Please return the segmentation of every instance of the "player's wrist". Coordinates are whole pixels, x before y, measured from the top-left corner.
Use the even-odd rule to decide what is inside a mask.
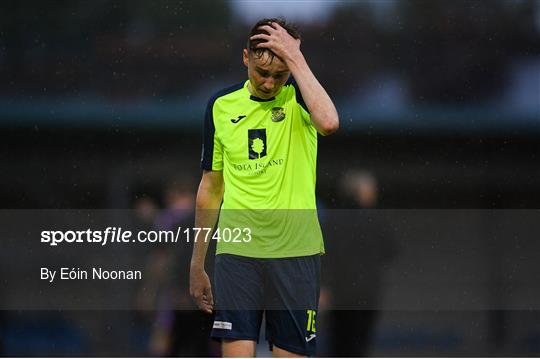
[[[307,63],[301,51],[299,50],[298,50],[287,55],[285,61],[290,71],[294,74],[294,72],[302,68],[302,66],[306,66],[308,64]]]
[[[199,261],[192,261],[190,264],[190,270],[193,274],[194,273],[204,272],[204,263],[202,263]]]

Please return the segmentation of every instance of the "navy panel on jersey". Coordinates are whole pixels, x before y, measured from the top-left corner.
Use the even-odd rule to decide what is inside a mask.
[[[204,170],[212,170],[214,147],[215,125],[213,115],[213,107],[216,100],[220,97],[243,88],[243,83],[239,83],[219,91],[212,96],[208,102],[206,108],[203,126],[203,144],[201,158],[201,168]]]

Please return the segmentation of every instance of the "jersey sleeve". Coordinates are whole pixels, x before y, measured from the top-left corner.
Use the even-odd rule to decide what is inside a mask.
[[[302,118],[306,124],[311,126],[312,124],[311,119],[311,115],[304,101],[300,90],[294,78],[291,78],[291,83],[293,86],[295,91],[296,101],[299,107],[299,110]]]
[[[221,143],[216,135],[216,131],[214,121],[213,110],[215,102],[215,98],[212,98],[208,103],[205,113],[203,131],[203,142],[201,160],[201,167],[203,170],[216,171],[223,171],[223,148]]]

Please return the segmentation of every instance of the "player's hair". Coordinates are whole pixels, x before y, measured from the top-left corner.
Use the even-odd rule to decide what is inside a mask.
[[[249,34],[247,44],[247,48],[249,53],[254,55],[258,58],[262,57],[267,50],[270,55],[270,62],[272,61],[275,55],[271,50],[263,48],[257,48],[258,44],[266,41],[262,39],[249,40],[253,35],[262,34],[268,34],[268,32],[264,30],[259,29],[260,26],[265,25],[269,25],[273,22],[277,23],[285,29],[292,37],[296,39],[300,39],[301,37],[299,32],[295,25],[287,22],[284,18],[266,18],[260,20],[254,25]]]

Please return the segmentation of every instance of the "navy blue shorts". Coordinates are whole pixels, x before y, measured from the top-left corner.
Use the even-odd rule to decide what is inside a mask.
[[[259,333],[264,313],[266,321],[266,337],[272,350],[273,345],[293,353],[311,356],[315,355],[316,345],[316,318],[320,288],[320,255],[287,258],[267,259],[252,258],[228,254],[221,254],[216,256],[213,287],[215,306],[215,318],[211,336],[216,339],[259,340]]]

